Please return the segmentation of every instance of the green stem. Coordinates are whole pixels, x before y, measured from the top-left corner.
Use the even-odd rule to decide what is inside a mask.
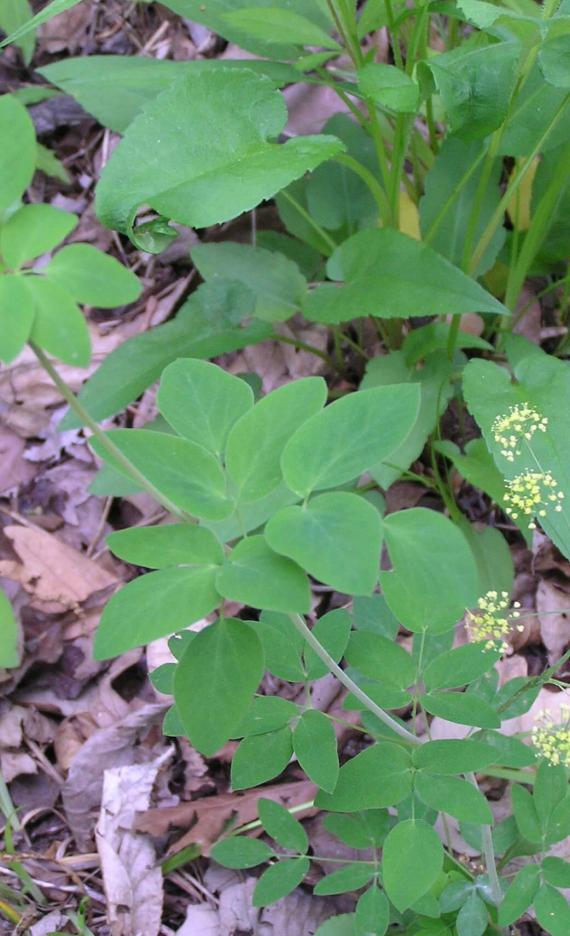
[[[328,246],[331,253],[339,246],[333,239],[314,219],[298,200],[284,188],[279,194],[295,208],[301,216],[319,235]]]
[[[496,906],[500,905],[502,901],[502,892],[496,865],[491,825],[482,825],[482,849],[493,901]],[[474,773],[466,773],[466,778],[478,790],[478,785]]]
[[[364,704],[366,708],[380,720],[396,734],[407,742],[415,745],[423,743],[416,736],[375,703],[338,665],[308,627],[303,617],[297,614],[289,614],[290,618],[298,631],[310,647],[342,684]]]
[[[357,160],[348,154],[339,154],[335,160],[350,169],[362,179],[370,191],[376,202],[380,214],[380,218],[387,222],[390,217],[390,205],[384,191],[375,177],[372,172],[363,165]]]
[[[101,445],[112,458],[121,468],[128,475],[168,511],[181,519],[193,522],[193,518],[188,515],[166,496],[156,488],[114,444],[107,435],[92,418],[76,396],[54,367],[49,359],[39,347],[30,342],[30,347],[49,376],[63,397],[84,425],[90,429]]]
[[[327,353],[311,345],[297,339],[298,338],[293,338],[276,333],[271,336],[271,339],[289,345],[294,346],[296,349],[305,351],[314,355],[325,361],[329,367],[334,367],[332,359]]]

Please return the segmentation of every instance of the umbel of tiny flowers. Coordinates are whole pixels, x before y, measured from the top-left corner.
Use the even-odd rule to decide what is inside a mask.
[[[556,490],[558,484],[550,472],[527,470],[513,479],[506,481],[507,492],[504,496],[506,513],[516,521],[521,515],[531,518],[529,529],[536,529],[536,524],[532,518],[537,517],[542,518],[547,515],[546,507],[553,506],[556,512],[560,512],[562,508],[560,501],[564,499],[564,493]]]
[[[553,766],[563,765],[570,768],[570,705],[562,704],[560,708],[562,720],[559,724],[555,723],[549,710],[544,710],[538,714],[536,723],[532,730],[532,742],[539,755]]]
[[[520,632],[525,628],[521,625],[513,625],[513,621],[520,617],[520,602],[514,602],[512,611],[505,615],[510,603],[508,592],[491,590],[477,600],[477,611],[467,611],[466,620],[466,625],[471,642],[484,643],[485,650],[497,649],[503,654],[509,652],[511,648],[506,639],[514,627]]]
[[[495,441],[502,446],[501,453],[509,462],[513,462],[516,455],[521,455],[519,444],[522,440],[530,441],[537,430],[545,433],[548,425],[548,418],[543,416],[533,407],[526,402],[509,407],[508,413],[496,417],[492,425],[492,430]]]

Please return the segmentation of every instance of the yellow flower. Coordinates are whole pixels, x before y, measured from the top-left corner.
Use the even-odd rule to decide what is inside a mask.
[[[540,756],[554,766],[562,765],[570,768],[570,705],[561,705],[560,709],[563,721],[559,724],[555,724],[551,714],[547,709],[537,715],[537,722],[532,730],[532,742]]]
[[[507,615],[503,614],[509,607],[509,593],[505,591],[499,592],[493,590],[487,592],[484,596],[478,599],[476,612],[468,611],[466,621],[469,637],[472,642],[484,643],[486,650],[497,649],[506,654],[510,648],[506,640],[513,627],[512,621],[520,617],[520,602],[513,602],[513,610]],[[517,625],[518,630],[523,631],[522,625]]]
[[[547,514],[546,508],[553,505],[556,512],[560,512],[562,508],[560,501],[564,499],[564,493],[555,490],[558,484],[550,472],[539,472],[527,470],[513,479],[506,481],[507,492],[504,496],[505,508],[507,513],[515,520],[522,516],[544,518]],[[536,529],[536,523],[532,519],[529,525],[530,529]]]
[[[509,412],[497,417],[492,424],[492,431],[496,442],[502,446],[501,453],[508,461],[513,462],[515,455],[522,454],[518,445],[521,440],[530,441],[537,430],[542,432],[546,431],[548,424],[548,418],[543,416],[528,403],[524,403],[509,407]]]

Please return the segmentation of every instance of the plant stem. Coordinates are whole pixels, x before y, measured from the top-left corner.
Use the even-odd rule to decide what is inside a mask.
[[[496,906],[500,905],[503,899],[501,887],[497,871],[492,835],[491,826],[487,825],[482,825],[482,839],[483,855],[490,885],[492,898]],[[478,790],[478,785],[474,773],[466,773],[466,778]]]
[[[127,474],[168,511],[182,519],[194,523],[194,518],[190,517],[165,495],[156,488],[114,444],[107,435],[91,417],[67,384],[61,377],[45,353],[37,346],[30,342],[30,347],[49,376],[63,397],[84,425],[90,429],[101,445],[120,466],[123,471]]]
[[[348,154],[339,154],[334,160],[350,169],[361,178],[368,188],[375,200],[379,210],[380,218],[387,221],[390,216],[390,206],[388,200],[384,191],[375,177],[368,169],[357,160]]]
[[[339,246],[332,238],[314,219],[309,213],[300,203],[300,202],[284,188],[279,194],[295,208],[301,216],[319,235],[328,246],[331,253]]]
[[[365,707],[396,734],[409,743],[414,745],[421,744],[421,740],[376,704],[337,664],[308,627],[303,617],[297,614],[291,614],[290,618],[298,631],[318,657],[323,661],[331,673],[336,676],[339,681],[365,705]]]

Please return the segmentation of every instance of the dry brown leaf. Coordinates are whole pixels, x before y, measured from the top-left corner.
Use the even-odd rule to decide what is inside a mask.
[[[117,584],[117,577],[106,571],[93,561],[63,543],[54,536],[42,530],[20,526],[8,526],[3,531],[11,541],[23,564],[7,561],[0,562],[0,574],[19,582],[33,597],[32,607],[51,613],[74,609],[92,594]]]
[[[4,495],[9,491],[19,485],[25,485],[33,478],[38,470],[34,467],[22,459],[26,443],[15,433],[6,427],[0,425],[0,495]]]
[[[548,652],[548,661],[551,666],[561,657],[570,643],[570,595],[566,589],[551,579],[542,579],[539,583],[536,595],[536,604],[542,640]]]

